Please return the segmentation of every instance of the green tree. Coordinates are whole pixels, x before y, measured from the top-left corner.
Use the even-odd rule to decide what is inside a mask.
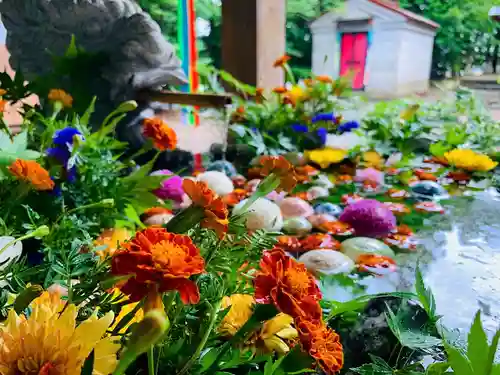
[[[487,59],[492,59],[495,43],[493,22],[488,17],[488,11],[495,2],[494,0],[400,0],[401,6],[426,17],[440,24],[435,41],[433,59],[433,72],[435,76],[443,76],[446,71],[450,71],[456,75],[469,64],[481,64]]]

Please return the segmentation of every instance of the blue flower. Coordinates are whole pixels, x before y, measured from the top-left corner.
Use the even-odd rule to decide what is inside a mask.
[[[328,130],[325,128],[318,128],[316,132],[321,141],[322,145],[325,145],[326,143],[326,139],[328,134]]]
[[[66,174],[66,179],[70,182],[74,182],[76,179],[76,172],[77,174],[76,166],[69,167],[69,161],[71,157],[72,147],[74,143],[75,136],[79,136],[83,138],[82,133],[78,130],[71,127],[67,127],[56,132],[53,138],[53,140],[55,147],[48,148],[46,152],[48,156],[55,159],[60,164],[64,167]]]
[[[291,127],[294,132],[301,133],[307,133],[309,130],[308,126],[306,125],[301,124],[297,123],[298,124],[293,124]]]
[[[341,133],[349,132],[360,127],[360,124],[356,121],[349,121],[343,124],[342,124],[338,127],[338,131]]]
[[[57,131],[56,132],[53,138],[53,142],[55,145],[63,147],[68,148],[69,145],[73,145],[75,135],[76,136],[82,136],[82,133],[78,130],[74,128],[70,127],[68,127]]]
[[[318,122],[336,122],[336,118],[334,113],[323,113],[314,116],[311,121],[314,124]]]

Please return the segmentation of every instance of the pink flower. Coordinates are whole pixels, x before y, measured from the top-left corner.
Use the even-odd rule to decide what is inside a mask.
[[[182,177],[175,175],[170,171],[165,169],[166,170],[159,170],[152,173],[151,175],[157,176],[160,175],[170,176],[161,183],[161,187],[152,192],[159,198],[165,200],[171,200],[177,203],[183,203],[184,191],[182,187]]]
[[[369,181],[370,182],[376,183],[378,185],[383,185],[384,183],[384,173],[376,169],[372,168],[367,168],[365,169],[360,169],[356,170],[356,175],[354,179],[357,182],[361,182],[361,183]]]

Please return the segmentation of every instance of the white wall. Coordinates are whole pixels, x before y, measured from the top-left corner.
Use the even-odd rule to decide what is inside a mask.
[[[365,91],[376,96],[391,96],[398,89],[398,72],[399,68],[398,61],[401,48],[401,31],[404,25],[398,21],[374,21],[372,36],[372,40],[368,52],[367,63],[367,67],[365,75]]]
[[[339,58],[338,54],[337,35],[335,24],[330,23],[326,25],[317,26],[313,29],[312,46],[313,53],[312,58],[312,70],[314,75],[327,75],[335,78],[338,74],[338,70],[336,62]]]
[[[407,24],[406,29],[401,32],[402,37],[401,50],[399,56],[399,61],[398,80],[401,93],[404,94],[408,92],[423,92],[428,89],[432,62],[432,55],[434,40],[434,32],[418,26]]]

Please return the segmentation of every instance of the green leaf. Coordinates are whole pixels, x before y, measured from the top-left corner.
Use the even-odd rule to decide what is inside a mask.
[[[92,351],[86,359],[82,368],[81,375],[92,375],[94,372],[94,368],[95,352],[93,349]]]
[[[475,374],[487,374],[486,370],[489,353],[489,346],[486,334],[483,328],[481,320],[481,313],[479,310],[475,316],[474,320],[468,335],[467,356],[471,364]]]
[[[499,342],[500,338],[500,330],[498,330],[495,334],[492,340],[492,343],[489,349],[489,353],[488,357],[486,370],[485,373],[487,374],[491,374],[493,370],[495,360]]]
[[[428,366],[426,370],[426,375],[441,375],[445,373],[449,368],[450,366],[448,362],[443,362],[439,363],[434,363]]]
[[[429,349],[438,346],[442,344],[442,340],[433,336],[427,335],[420,332],[410,331],[402,331],[399,337],[401,345],[415,350],[418,349]]]
[[[95,109],[95,104],[97,99],[98,98],[94,96],[89,106],[86,110],[82,117],[79,120],[80,125],[87,127],[89,124],[91,115],[94,113]]]
[[[447,352],[450,365],[456,375],[473,375],[474,373],[471,364],[466,356],[458,349],[447,344],[445,344],[446,352]]]
[[[78,53],[78,48],[77,48],[75,35],[73,35],[72,34],[70,43],[64,55],[66,57],[73,58],[77,57]]]
[[[392,369],[390,370],[382,369],[378,368],[376,364],[370,363],[372,364],[365,364],[361,366],[356,368],[352,368],[351,370],[356,372],[362,375],[392,375],[393,373]]]
[[[430,288],[426,288],[423,278],[423,276],[418,265],[417,264],[416,271],[416,287],[415,285],[417,295],[422,305],[429,316],[430,320],[436,321],[436,306],[435,299],[432,292]]]
[[[23,290],[16,298],[14,302],[14,309],[17,314],[21,314],[31,303],[33,300],[41,295],[43,291],[42,287],[38,285],[31,285],[31,286]]]
[[[450,147],[445,145],[442,141],[431,144],[429,147],[429,151],[432,155],[437,157],[442,156],[450,149]]]
[[[282,369],[288,374],[293,373],[303,373],[307,371],[305,370],[311,369],[315,366],[313,366],[314,361],[312,357],[311,357],[300,348],[300,345],[296,345],[284,358],[283,362],[281,364]]]

